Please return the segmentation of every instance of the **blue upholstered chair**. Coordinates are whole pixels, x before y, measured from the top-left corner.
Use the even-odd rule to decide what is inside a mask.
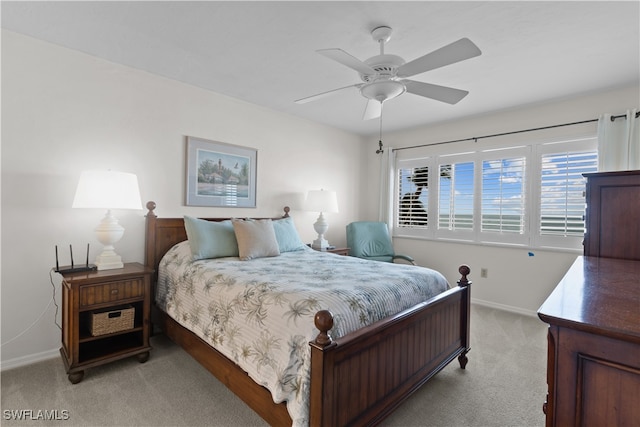
[[[350,250],[349,255],[371,260],[387,262],[393,262],[397,259],[402,259],[414,265],[416,264],[411,256],[396,254],[393,247],[392,242],[387,225],[383,222],[360,221],[350,223],[346,226],[347,244]]]

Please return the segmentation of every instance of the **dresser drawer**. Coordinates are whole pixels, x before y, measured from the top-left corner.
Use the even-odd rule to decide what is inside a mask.
[[[82,286],[80,289],[79,304],[81,308],[107,303],[130,299],[144,296],[144,279],[141,277],[128,280],[122,280],[104,283],[97,285]]]

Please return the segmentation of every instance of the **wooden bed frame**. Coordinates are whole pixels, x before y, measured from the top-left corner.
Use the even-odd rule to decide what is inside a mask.
[[[458,269],[462,276],[457,286],[411,308],[334,340],[327,334],[333,323],[331,312],[324,310],[315,315],[315,324],[320,333],[311,343],[310,426],[377,425],[423,384],[457,357],[462,369],[466,367],[470,336],[470,283],[467,279],[470,269],[464,265]],[[153,322],[171,339],[183,348],[272,426],[292,425],[285,403],[275,404],[269,391],[256,383],[240,368],[196,335],[180,325],[153,304]],[[159,218],[154,214],[155,202],[148,202],[146,220],[145,264],[155,271],[152,283],[154,301],[158,266],[163,255],[175,244],[187,239],[183,218]],[[213,221],[221,221],[225,218],[204,218]],[[285,207],[285,218],[290,208]]]

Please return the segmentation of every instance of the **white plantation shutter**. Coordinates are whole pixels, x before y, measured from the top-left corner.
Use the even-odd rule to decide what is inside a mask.
[[[415,228],[424,228],[428,227],[428,219],[427,215],[429,203],[428,202],[428,188],[423,187],[420,190],[414,181],[417,171],[422,178],[428,176],[428,171],[429,167],[420,162],[415,168],[405,164],[398,168],[398,179],[397,184],[398,194],[397,227],[404,228],[410,227]]]
[[[454,231],[459,230],[464,230],[468,231],[473,230],[474,220],[474,162],[464,162],[448,164],[439,164],[439,171],[438,229]]]
[[[500,159],[482,161],[481,230],[485,232],[514,233],[520,234],[524,233],[525,221],[525,201],[526,197],[525,184],[525,169],[526,161],[524,157]]]
[[[567,151],[558,153],[544,154],[541,158],[540,203],[540,227],[539,231],[541,235],[568,236],[582,237],[584,233],[585,193],[585,186],[586,180],[582,174],[597,171],[597,151]]]

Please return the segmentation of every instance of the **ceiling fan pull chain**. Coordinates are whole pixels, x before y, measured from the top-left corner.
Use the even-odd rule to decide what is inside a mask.
[[[380,121],[379,140],[379,147],[377,151],[376,149],[376,154],[380,154],[384,153],[383,145],[382,140],[382,111],[384,103],[382,102],[381,101],[380,112],[380,118],[379,116]]]

